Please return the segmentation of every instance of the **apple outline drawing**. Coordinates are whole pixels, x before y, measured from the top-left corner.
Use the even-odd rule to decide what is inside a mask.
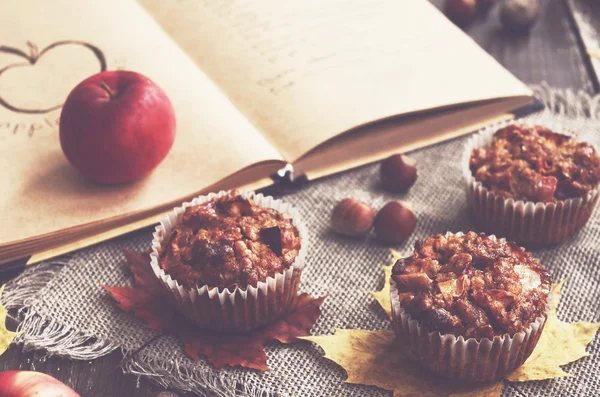
[[[34,66],[43,55],[54,48],[64,45],[79,45],[91,51],[97,59],[100,65],[100,72],[107,71],[107,66],[106,59],[101,49],[94,45],[83,41],[73,40],[62,40],[49,45],[40,51],[36,45],[28,41],[27,44],[30,54],[26,53],[20,49],[8,46],[0,45],[0,53],[7,53],[19,56],[27,60],[27,62],[22,62],[10,64],[0,69],[0,79],[3,73],[10,69],[17,67]],[[0,106],[17,113],[32,114],[43,114],[58,109],[63,106],[63,103],[48,108],[40,109],[26,109],[17,107],[12,105],[5,100],[0,92]]]

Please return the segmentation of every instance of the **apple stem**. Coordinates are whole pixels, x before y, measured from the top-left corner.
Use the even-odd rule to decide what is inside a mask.
[[[100,81],[100,85],[108,94],[110,99],[113,99],[115,95],[114,93],[106,83],[102,81],[101,83]]]
[[[39,50],[37,46],[33,43],[29,41],[26,43],[29,48],[30,53],[29,58],[29,60],[31,64],[35,64],[37,61],[39,57]]]

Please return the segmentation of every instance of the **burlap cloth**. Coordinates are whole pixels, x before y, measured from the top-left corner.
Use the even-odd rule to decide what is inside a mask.
[[[152,231],[145,230],[78,252],[71,256],[30,269],[8,285],[3,299],[6,306],[24,308],[20,311],[22,336],[18,340],[27,349],[44,349],[49,353],[90,360],[120,348],[125,354],[123,370],[154,380],[165,386],[196,392],[200,395],[235,396],[391,396],[390,392],[373,387],[344,384],[345,371],[324,358],[320,348],[306,342],[284,345],[274,343],[267,348],[269,371],[265,373],[237,368],[217,371],[203,360],[188,360],[176,338],[145,329],[135,317],[119,310],[99,284],[128,285],[131,281],[121,249],[149,250]],[[317,296],[327,295],[320,318],[312,330],[313,334],[330,334],[335,328],[390,329],[390,322],[367,292],[381,288],[383,281],[381,267],[392,259],[388,249],[377,244],[372,233],[360,241],[342,238],[330,231],[329,216],[335,202],[348,196],[370,203],[377,209],[389,200],[402,199],[412,202],[418,217],[417,229],[409,241],[393,248],[403,251],[410,250],[416,238],[445,231],[466,231],[472,228],[468,214],[459,164],[465,137],[411,153],[418,163],[419,180],[406,195],[390,195],[378,187],[378,165],[372,165],[320,180],[284,194],[282,198],[300,209],[310,230],[310,243],[306,269],[302,277],[301,291]],[[567,279],[558,316],[567,321],[600,321],[600,211],[596,211],[586,227],[572,239],[556,247],[534,251],[550,270],[554,280]],[[581,133],[582,138],[596,144],[600,143],[600,111],[597,99],[584,94],[541,87],[533,87],[548,109],[531,117],[541,122],[552,119]],[[506,383],[503,396],[591,396],[600,394],[599,367],[600,338],[596,338],[587,349],[593,355],[564,367],[574,377],[538,382]]]

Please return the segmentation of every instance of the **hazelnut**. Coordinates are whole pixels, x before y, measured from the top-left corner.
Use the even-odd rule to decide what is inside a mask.
[[[503,5],[501,11],[500,16],[503,26],[508,30],[517,33],[527,33],[535,23],[539,13],[539,5],[538,0],[506,0]]]
[[[401,192],[406,191],[415,183],[417,176],[416,162],[412,159],[406,156],[399,154],[394,154],[381,163],[380,174],[381,181],[384,187],[390,191]]]
[[[368,205],[357,200],[347,198],[340,201],[333,210],[331,219],[332,227],[338,233],[348,236],[359,236],[365,234],[372,226],[375,216],[374,210]]]
[[[413,232],[416,226],[416,217],[413,211],[411,204],[407,202],[397,201],[393,201],[388,203],[378,212],[374,222],[375,232],[380,240],[387,243],[399,243],[406,240]]]
[[[463,27],[469,24],[474,18],[477,8],[477,0],[447,0],[445,4],[444,12],[449,19],[457,25]]]
[[[478,9],[482,9],[481,10],[486,12],[488,11],[494,6],[498,3],[498,0],[477,0],[477,3]]]

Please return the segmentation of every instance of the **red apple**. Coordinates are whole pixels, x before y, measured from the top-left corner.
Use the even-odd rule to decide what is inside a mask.
[[[80,397],[80,395],[73,390],[56,379],[48,375],[42,373],[30,371],[5,371],[0,373],[0,396],[5,397],[35,397],[39,396],[48,397]]]
[[[96,74],[79,83],[69,94],[63,107],[60,119],[60,140],[63,152],[71,164],[89,179],[102,183],[121,183],[136,180],[148,174],[166,157],[174,141],[176,126],[174,111],[170,101],[164,91],[148,78],[138,73],[126,71],[109,71]]]

